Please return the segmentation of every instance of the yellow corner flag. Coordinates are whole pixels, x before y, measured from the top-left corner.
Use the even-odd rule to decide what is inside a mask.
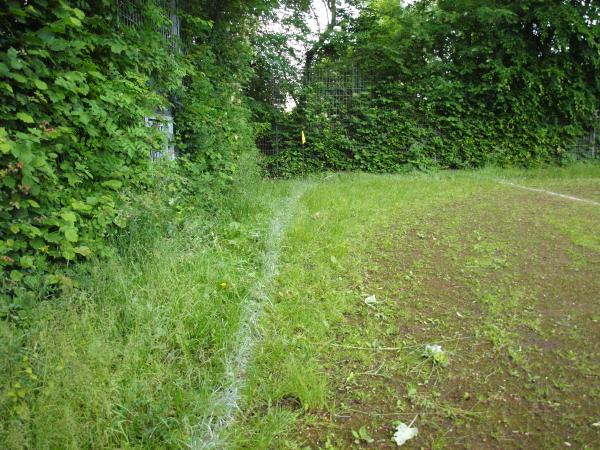
[[[306,140],[304,130],[302,130],[301,133],[301,142],[303,146],[306,142]]]

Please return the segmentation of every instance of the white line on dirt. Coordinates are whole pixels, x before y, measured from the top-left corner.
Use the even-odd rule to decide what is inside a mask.
[[[240,327],[236,336],[236,351],[228,357],[225,363],[224,387],[215,393],[207,414],[200,424],[196,437],[191,444],[191,449],[221,449],[230,447],[224,432],[235,422],[236,414],[241,410],[241,393],[246,381],[246,371],[254,348],[260,338],[257,328],[264,304],[270,301],[268,288],[277,274],[281,240],[285,230],[296,204],[309,187],[308,183],[299,183],[288,198],[277,208],[277,212],[270,225],[267,237],[266,249],[263,258],[262,276],[253,288],[252,292],[243,305],[241,323]]]
[[[574,201],[600,206],[600,203],[592,200],[580,198],[555,192],[542,189],[536,188],[515,184],[511,182],[504,181],[500,181],[501,184],[503,184],[522,189],[545,194],[555,196],[569,200]]]

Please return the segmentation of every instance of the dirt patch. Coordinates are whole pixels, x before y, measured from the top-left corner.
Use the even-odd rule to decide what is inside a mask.
[[[599,421],[597,405],[600,400],[600,325],[597,320],[600,309],[600,254],[578,242],[555,225],[565,218],[581,218],[584,232],[591,220],[600,223],[600,212],[559,203],[554,198],[534,197],[529,192],[509,191],[503,196],[482,193],[460,203],[451,204],[404,227],[407,217],[399,217],[394,226],[376,235],[373,257],[375,270],[367,272],[365,290],[376,293],[382,300],[376,307],[359,309],[347,323],[361,332],[338,334],[336,351],[327,365],[335,384],[331,411],[316,413],[324,420],[305,421],[303,432],[311,448],[396,448],[390,440],[396,421],[407,423],[414,419],[420,433],[406,448],[592,448],[600,446],[600,429],[591,425]],[[442,345],[449,365],[437,364],[424,356],[424,346],[435,343]]]

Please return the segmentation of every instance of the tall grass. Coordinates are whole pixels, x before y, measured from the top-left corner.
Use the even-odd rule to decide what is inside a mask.
[[[140,197],[127,229],[113,237],[111,255],[77,268],[71,276],[78,282],[78,287],[66,288],[61,295],[42,300],[21,314],[19,321],[0,321],[0,381],[2,388],[0,400],[0,440],[6,448],[179,447],[189,444],[210,397],[221,381],[224,355],[230,351],[240,315],[240,305],[260,268],[260,256],[272,199],[285,192],[285,186],[259,181],[248,161],[235,184],[216,196],[212,189],[210,203],[188,211],[180,223],[175,223],[167,205],[168,196],[154,192]]]

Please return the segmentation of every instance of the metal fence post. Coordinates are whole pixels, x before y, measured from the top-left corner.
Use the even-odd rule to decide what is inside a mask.
[[[600,122],[600,111],[596,111],[596,118],[592,132],[591,138],[592,144],[591,155],[592,159],[596,159],[596,134],[599,122]]]

